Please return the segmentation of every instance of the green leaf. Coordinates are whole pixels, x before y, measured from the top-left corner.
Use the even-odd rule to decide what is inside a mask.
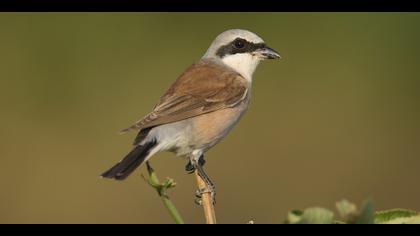
[[[287,224],[295,224],[300,222],[302,218],[303,212],[304,211],[298,210],[293,210],[288,213],[287,220],[284,222]]]
[[[386,224],[391,221],[395,222],[395,220],[404,218],[408,218],[413,216],[417,216],[419,214],[416,212],[411,210],[403,209],[392,209],[390,210],[380,211],[375,213],[374,220],[376,224]]]
[[[333,219],[334,213],[326,209],[318,207],[312,207],[314,208],[309,208],[304,211],[302,217],[301,221],[298,223],[305,224],[331,224],[333,223]]]
[[[407,217],[397,218],[386,222],[385,224],[420,224],[420,215],[414,215],[416,216]]]
[[[373,202],[369,199],[364,202],[361,213],[360,214],[355,223],[358,224],[373,224],[374,222],[374,211]]]
[[[345,199],[342,200],[336,203],[336,207],[339,214],[342,219],[347,222],[350,221],[354,221],[357,216],[357,209],[356,205],[352,203]]]

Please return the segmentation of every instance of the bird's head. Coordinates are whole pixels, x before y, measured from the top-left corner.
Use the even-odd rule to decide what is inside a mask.
[[[266,59],[278,59],[282,57],[273,49],[267,46],[263,39],[254,33],[246,30],[238,29],[231,29],[222,33],[216,37],[203,57],[203,59],[212,59],[220,62],[230,67],[239,73],[247,79],[252,80],[252,75],[260,61]]]

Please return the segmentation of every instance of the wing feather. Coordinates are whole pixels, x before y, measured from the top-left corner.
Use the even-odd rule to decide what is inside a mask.
[[[214,111],[235,106],[246,98],[248,91],[248,82],[239,74],[220,65],[212,63],[199,62],[188,68],[175,82],[170,88],[161,98],[159,102],[155,107],[153,111],[131,126],[120,132],[126,132],[133,129],[143,129],[155,126],[179,121],[204,114]]]

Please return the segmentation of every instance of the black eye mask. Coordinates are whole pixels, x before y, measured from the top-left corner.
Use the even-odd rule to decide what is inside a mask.
[[[220,57],[221,58],[225,57],[227,55],[231,55],[239,53],[250,53],[262,48],[266,47],[266,43],[253,43],[246,40],[242,38],[237,38],[228,44],[222,46],[217,50],[216,55]]]

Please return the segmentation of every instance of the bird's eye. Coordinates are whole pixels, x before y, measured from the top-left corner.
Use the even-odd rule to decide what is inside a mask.
[[[234,43],[235,48],[240,49],[244,48],[245,44],[245,43],[244,41],[239,39],[240,40],[235,40]]]

